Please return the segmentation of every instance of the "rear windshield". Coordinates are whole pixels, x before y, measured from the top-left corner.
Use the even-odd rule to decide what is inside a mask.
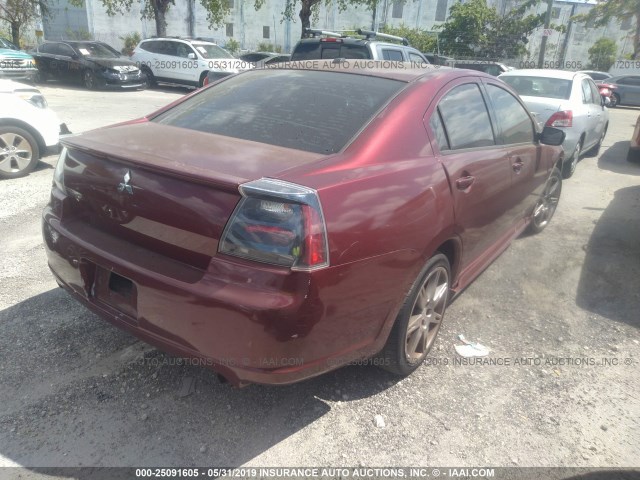
[[[291,61],[302,60],[332,59],[336,58],[357,59],[370,59],[371,55],[368,48],[364,45],[348,43],[342,43],[341,40],[335,41],[302,42],[297,45],[291,56]]]
[[[247,72],[233,77],[205,90],[152,120],[162,124],[328,155],[340,151],[353,136],[369,121],[376,112],[406,84],[400,81],[376,77],[334,72],[303,70],[275,70],[271,69]]]
[[[509,75],[499,77],[515,89],[519,95],[563,99],[569,99],[571,94],[572,80],[543,77]]]

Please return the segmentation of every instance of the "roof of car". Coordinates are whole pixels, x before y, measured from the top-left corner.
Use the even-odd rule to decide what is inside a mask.
[[[522,76],[543,77],[572,80],[578,75],[587,75],[583,73],[551,69],[518,69],[508,71],[501,74],[500,77],[511,76]]]
[[[188,43],[208,44],[217,45],[216,43],[211,41],[200,38],[182,37],[152,37],[143,40],[140,42],[154,41],[158,40],[169,41],[180,41]]]
[[[490,79],[497,78],[479,71],[452,68],[443,66],[429,64],[422,67],[416,67],[414,63],[368,60],[340,59],[342,60],[304,60],[279,63],[274,66],[265,66],[269,68],[299,70],[311,70],[339,72],[384,78],[406,82],[410,82],[423,77],[444,79],[448,77],[452,79],[467,75],[472,76],[480,76]]]

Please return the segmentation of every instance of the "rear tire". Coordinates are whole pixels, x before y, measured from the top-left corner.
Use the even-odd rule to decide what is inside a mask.
[[[208,71],[204,71],[206,72],[202,72],[202,73],[200,76],[198,84],[198,88],[202,88],[204,86],[204,82],[208,75]]]
[[[38,162],[40,155],[38,144],[34,137],[28,132],[21,128],[13,126],[2,126],[0,129],[0,177],[5,179],[14,178],[25,176],[33,170]]]
[[[600,150],[608,129],[608,124],[606,124],[602,134],[597,144],[588,151],[587,154],[589,156],[596,156],[599,154]]]
[[[582,149],[582,137],[578,142],[572,155],[570,159],[563,161],[562,176],[565,179],[572,177],[575,172],[579,159]]]
[[[446,256],[438,252],[430,259],[422,270],[411,288],[397,317],[386,344],[380,355],[382,368],[399,376],[407,376],[417,369],[424,361],[434,342],[443,320],[449,297],[450,279],[450,265]]]
[[[145,76],[145,88],[149,89],[154,88],[157,86],[157,82],[153,74],[149,68],[147,67],[142,67],[141,70],[142,72]]]
[[[610,107],[613,108],[619,105],[620,103],[620,98],[618,94],[614,93],[613,93],[610,99],[611,102]]]

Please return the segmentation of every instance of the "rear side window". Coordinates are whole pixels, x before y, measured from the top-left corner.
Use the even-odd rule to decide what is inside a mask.
[[[382,51],[384,60],[403,62],[404,60],[402,53],[402,51],[393,49],[383,49]]]
[[[389,100],[407,84],[389,79],[333,72],[298,70],[256,70],[232,77],[211,88],[205,90],[152,120],[161,124],[216,134],[317,153],[328,154],[338,152],[373,116]]]
[[[144,42],[140,44],[140,48],[143,50],[150,52],[156,52],[158,42],[156,41],[150,41],[148,42]]]
[[[477,84],[466,84],[454,88],[442,98],[439,104],[439,108],[449,140],[451,150],[490,146],[495,144],[492,128],[487,109],[484,100]]]
[[[299,43],[292,54],[291,61],[342,58],[353,59],[370,59],[371,55],[368,49],[365,45],[343,43],[342,41],[328,42],[316,41],[318,42],[309,42]]]
[[[496,113],[497,121],[501,128],[504,144],[531,143],[533,140],[533,125],[531,119],[526,111],[513,95],[505,90],[491,84],[487,84],[487,91]]]

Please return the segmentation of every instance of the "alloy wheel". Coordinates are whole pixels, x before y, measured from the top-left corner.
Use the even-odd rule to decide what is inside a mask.
[[[559,175],[552,175],[549,179],[543,193],[534,210],[533,219],[535,226],[538,230],[542,230],[550,221],[557,207],[559,201],[561,188],[561,180]]]
[[[426,355],[430,349],[439,330],[447,303],[449,288],[449,275],[447,269],[442,266],[438,266],[432,270],[423,282],[410,313],[405,340],[405,352],[407,363],[414,364],[420,362]]]
[[[16,173],[22,171],[30,165],[33,157],[33,150],[28,140],[24,137],[16,133],[7,132],[0,135],[0,171],[7,173]]]

